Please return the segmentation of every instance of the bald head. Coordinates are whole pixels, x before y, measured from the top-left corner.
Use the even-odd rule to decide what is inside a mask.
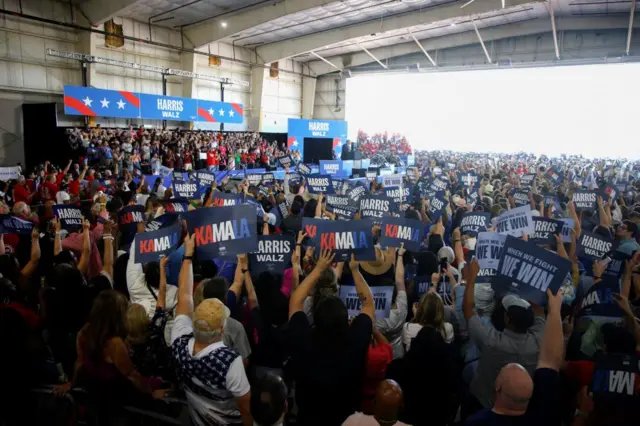
[[[387,421],[396,421],[398,413],[403,404],[403,393],[398,383],[392,380],[383,380],[378,386],[376,390],[374,405],[374,415],[376,419]]]
[[[513,363],[507,365],[502,368],[495,382],[496,400],[494,407],[494,411],[502,414],[515,415],[523,414],[526,410],[533,391],[533,382],[529,374],[520,364]]]

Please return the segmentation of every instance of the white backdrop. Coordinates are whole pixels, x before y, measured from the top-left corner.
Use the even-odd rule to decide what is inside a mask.
[[[615,157],[640,158],[637,125],[640,115],[638,111],[640,64],[601,65],[410,74],[375,75],[354,77],[347,80],[346,113],[350,138],[355,139],[359,127],[370,134],[383,131],[398,132],[408,137],[413,147],[418,149],[487,152],[516,152],[523,151],[549,155],[570,154],[581,154],[588,157]]]

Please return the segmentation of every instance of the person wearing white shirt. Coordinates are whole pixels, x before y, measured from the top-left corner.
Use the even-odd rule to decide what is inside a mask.
[[[454,339],[454,331],[453,326],[449,323],[444,321],[444,304],[440,296],[435,292],[430,290],[421,297],[420,302],[415,304],[413,308],[414,312],[414,318],[413,322],[405,324],[403,328],[402,339],[407,352],[410,350],[411,342],[418,334],[423,327],[428,326],[439,330],[445,343],[452,343]]]
[[[217,298],[206,299],[194,310],[192,261],[195,249],[194,236],[189,234],[184,241],[185,253],[179,276],[178,301],[176,311],[176,320],[171,334],[172,352],[176,374],[183,384],[188,403],[192,423],[198,426],[213,425],[234,425],[253,426],[253,420],[250,410],[251,390],[240,355],[223,343],[222,339],[226,321],[230,314],[229,309]]]
[[[144,307],[149,318],[152,319],[155,312],[157,299],[159,291],[160,274],[165,272],[160,270],[158,262],[151,262],[145,265],[145,269],[141,263],[135,263],[135,244],[132,244],[126,270],[127,284],[131,303],[137,303]],[[177,289],[175,285],[167,285],[165,308],[169,313],[173,313],[177,302]],[[165,328],[165,340],[169,343],[174,320],[169,319]],[[144,226],[139,226],[138,232],[144,232]]]

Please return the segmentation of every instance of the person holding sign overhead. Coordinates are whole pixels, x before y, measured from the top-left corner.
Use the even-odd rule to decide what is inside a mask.
[[[293,375],[297,385],[296,400],[299,409],[297,422],[306,425],[339,425],[358,408],[361,385],[361,371],[371,339],[375,308],[371,291],[359,272],[359,265],[352,256],[349,265],[362,306],[361,312],[349,323],[346,307],[338,297],[329,297],[320,302],[314,312],[314,328],[310,326],[308,319],[303,310],[305,300],[310,294],[324,270],[330,268],[334,258],[330,250],[323,250],[320,255],[315,267],[291,296],[289,304],[289,343],[294,369]],[[329,405],[322,403],[324,395],[333,395],[333,403]]]

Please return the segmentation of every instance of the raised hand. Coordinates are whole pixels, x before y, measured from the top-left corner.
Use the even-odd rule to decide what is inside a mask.
[[[328,268],[329,267],[330,267],[334,260],[335,256],[335,254],[333,254],[331,250],[322,250],[319,258],[315,266],[323,270]]]

